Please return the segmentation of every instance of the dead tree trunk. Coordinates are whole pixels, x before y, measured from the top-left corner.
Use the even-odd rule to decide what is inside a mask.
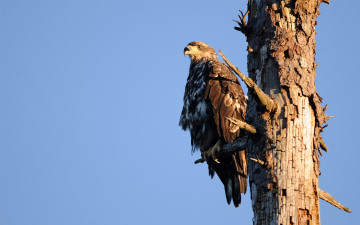
[[[315,83],[316,70],[315,55],[315,31],[316,19],[319,14],[319,7],[322,2],[329,3],[329,0],[249,0],[247,12],[239,16],[240,21],[236,21],[240,26],[235,28],[246,35],[248,43],[248,78],[243,74],[219,51],[224,60],[228,65],[245,83],[249,89],[246,122],[228,118],[234,124],[247,131],[247,135],[223,146],[219,154],[230,154],[246,148],[249,156],[248,171],[255,225],[304,225],[320,225],[319,197],[324,200],[344,211],[351,213],[350,209],[342,205],[326,192],[319,189],[318,180],[320,173],[320,167],[319,154],[322,154],[320,148],[327,152],[328,150],[320,134],[326,126],[326,122],[330,117],[325,115],[326,105],[324,108],[320,105],[321,99],[316,90]],[[203,158],[195,161],[195,163],[204,162]],[[248,23],[245,22],[248,15]]]
[[[246,25],[244,15],[240,18],[238,30],[242,31],[247,37],[248,45],[248,74],[263,91],[270,96],[277,105],[276,110],[271,110],[263,105],[259,104],[260,100],[253,90],[249,89],[249,95],[247,115],[247,122],[257,128],[257,133],[250,136],[248,151],[249,158],[256,159],[249,162],[249,178],[254,216],[254,224],[258,225],[271,224],[311,224],[316,225],[320,224],[318,177],[320,173],[319,153],[322,127],[327,118],[321,105],[321,97],[316,93],[315,82],[316,69],[315,56],[315,32],[316,18],[319,14],[319,7],[323,0],[249,0],[248,7],[248,21]]]

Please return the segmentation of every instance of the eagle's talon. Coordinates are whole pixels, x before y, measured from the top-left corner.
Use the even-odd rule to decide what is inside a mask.
[[[210,159],[214,160],[215,162],[220,163],[217,156],[221,149],[222,143],[221,139],[220,141],[219,139],[215,145],[211,147],[207,150],[201,153],[202,157],[207,161]]]

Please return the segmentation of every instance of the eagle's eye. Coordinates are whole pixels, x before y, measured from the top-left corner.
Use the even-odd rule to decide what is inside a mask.
[[[203,46],[198,46],[198,47],[200,50],[203,49]]]

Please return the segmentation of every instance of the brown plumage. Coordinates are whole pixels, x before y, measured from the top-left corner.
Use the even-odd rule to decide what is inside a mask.
[[[246,113],[246,99],[237,77],[226,65],[218,60],[214,49],[202,42],[195,41],[188,44],[184,50],[184,54],[190,56],[191,60],[189,75],[185,89],[184,100],[184,105],[180,119],[180,124],[184,130],[189,130],[191,135],[191,141],[193,149],[200,149],[203,156],[209,156],[210,151],[210,157],[206,157],[209,168],[209,174],[213,177],[215,171],[225,187],[226,197],[229,204],[233,198],[233,203],[237,208],[241,201],[241,197],[240,193],[245,193],[247,185],[247,158],[244,150],[234,154],[220,157],[214,156],[213,146],[221,145],[233,141],[245,134],[244,132],[226,118],[233,118],[244,121]],[[218,157],[219,164],[213,160]]]

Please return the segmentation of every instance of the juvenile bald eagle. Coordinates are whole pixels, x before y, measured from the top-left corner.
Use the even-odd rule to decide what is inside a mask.
[[[218,176],[224,185],[228,205],[232,200],[236,208],[241,202],[241,193],[246,193],[247,183],[247,160],[245,151],[240,151],[232,155],[216,156],[223,144],[233,141],[244,134],[244,131],[239,129],[236,125],[232,124],[227,118],[233,118],[244,121],[246,112],[246,99],[240,84],[235,75],[230,68],[218,60],[215,50],[208,45],[202,42],[195,41],[188,44],[184,50],[184,55],[189,55],[191,60],[190,68],[183,99],[184,103],[179,124],[183,130],[189,130],[191,135],[192,152],[199,148],[202,156],[207,160],[209,171],[209,175],[213,178],[215,171]]]

